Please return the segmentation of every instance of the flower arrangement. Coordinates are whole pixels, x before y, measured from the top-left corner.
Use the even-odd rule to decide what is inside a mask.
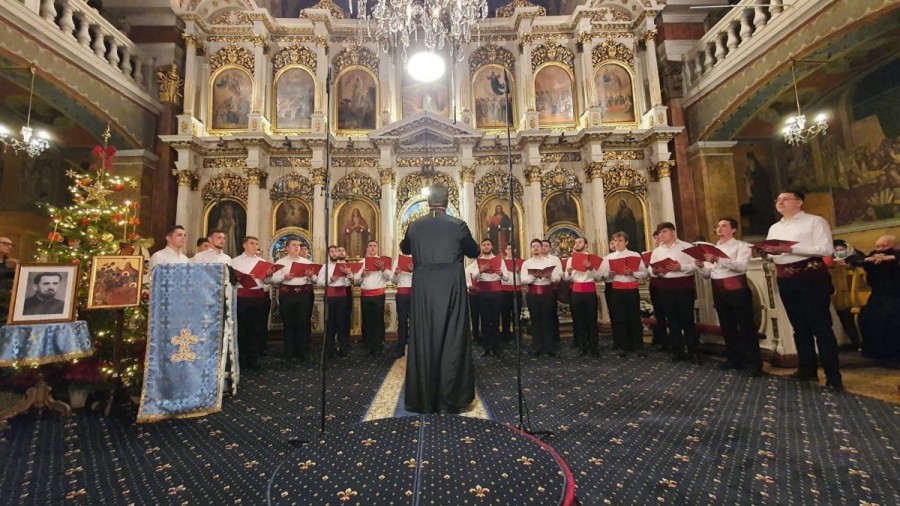
[[[98,385],[107,383],[113,367],[107,362],[98,359],[88,358],[71,363],[63,375],[63,379],[68,382],[72,386],[84,388],[94,388]]]

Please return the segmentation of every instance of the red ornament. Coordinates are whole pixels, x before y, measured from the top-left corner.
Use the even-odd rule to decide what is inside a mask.
[[[84,186],[82,187],[89,185],[91,181],[89,178],[83,178],[78,181],[79,186]]]
[[[121,220],[122,216],[120,213],[114,213],[112,216],[112,220],[117,222]]]
[[[88,225],[91,221],[90,219],[86,217],[83,217],[79,219],[79,223],[82,225]]]
[[[125,189],[125,185],[122,183],[116,183],[113,185],[113,189],[116,191],[121,191]]]
[[[72,258],[70,262],[72,265],[76,265],[80,264],[80,259],[76,258]]]
[[[60,233],[56,232],[52,232],[47,235],[48,239],[52,242],[61,242],[63,241],[63,237]]]
[[[131,225],[139,225],[140,223],[140,219],[136,217],[135,218],[131,218],[129,221]]]
[[[140,209],[140,204],[136,202],[132,205],[133,209],[138,210]]]

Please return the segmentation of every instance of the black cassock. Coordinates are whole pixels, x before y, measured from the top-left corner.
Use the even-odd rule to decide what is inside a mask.
[[[411,254],[414,260],[409,344],[405,388],[405,404],[408,411],[423,413],[432,413],[440,411],[457,412],[474,401],[474,375],[468,329],[467,294],[463,262],[463,256],[474,258],[479,254],[479,248],[465,222],[447,215],[441,211],[433,211],[410,225],[400,247],[403,254]]]

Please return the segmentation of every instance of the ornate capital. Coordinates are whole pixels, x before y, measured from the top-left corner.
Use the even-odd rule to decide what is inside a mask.
[[[592,180],[597,179],[602,181],[603,176],[604,164],[601,162],[592,162],[585,168],[586,175],[589,174]]]
[[[668,161],[660,161],[653,165],[652,169],[656,174],[658,178],[667,178],[671,177],[671,170],[674,166],[674,161],[670,160]]]
[[[654,41],[657,34],[657,31],[655,30],[648,30],[647,32],[642,35],[641,39],[645,41]]]
[[[247,175],[248,184],[253,185],[260,186],[265,180],[268,174],[264,171],[258,168],[246,168],[245,171]]]
[[[200,41],[195,35],[191,34],[182,34],[182,37],[187,47],[190,48],[192,47],[195,48],[200,46]]]
[[[524,172],[526,179],[526,185],[530,185],[532,183],[540,183],[542,175],[541,172],[541,166],[537,165],[530,165],[526,167]]]
[[[181,88],[184,82],[179,75],[177,65],[173,64],[166,71],[163,67],[157,71],[158,89],[158,95],[160,102],[178,105],[180,97],[182,97]]]
[[[198,183],[198,177],[192,172],[188,170],[177,170],[173,169],[171,172],[172,175],[177,177],[177,183],[179,187],[187,187],[191,189],[195,189]]]
[[[379,168],[380,181],[382,185],[389,185],[393,187],[395,180],[395,171],[391,168]]]
[[[474,183],[475,179],[475,166],[461,166],[459,172],[460,176],[460,180],[464,183]]]
[[[322,168],[317,168],[309,170],[312,177],[312,181],[314,185],[320,186],[324,185],[326,173],[326,169]]]

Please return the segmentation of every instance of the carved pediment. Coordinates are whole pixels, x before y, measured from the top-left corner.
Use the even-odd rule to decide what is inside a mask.
[[[482,132],[461,123],[455,124],[446,118],[426,111],[422,111],[409,117],[381,128],[369,134],[368,137],[378,145],[379,141],[386,142],[392,142],[398,147],[411,148],[428,147],[451,147],[460,142],[474,142],[482,138]]]

